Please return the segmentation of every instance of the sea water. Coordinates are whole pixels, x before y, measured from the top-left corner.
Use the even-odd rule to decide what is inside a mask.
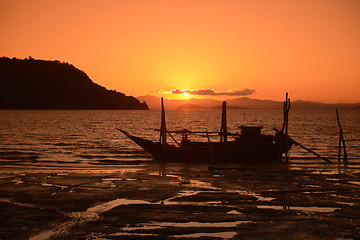
[[[101,166],[139,164],[152,160],[151,156],[116,129],[119,128],[127,131],[132,134],[154,141],[159,141],[159,132],[153,130],[160,128],[160,110],[145,110],[141,111],[121,110],[94,111],[80,110],[0,110],[0,167],[26,167],[60,167],[64,166],[78,168],[90,166],[96,168]],[[291,110],[289,117],[289,135],[301,144],[323,156],[337,162],[339,134],[335,110]],[[176,130],[187,129],[197,131],[220,131],[221,110],[167,110],[166,115],[166,125],[168,130]],[[233,132],[239,131],[238,127],[242,125],[250,125],[263,126],[262,132],[266,134],[274,134],[273,126],[281,130],[283,118],[282,111],[278,110],[227,110],[228,131]],[[357,166],[360,162],[360,110],[340,110],[340,117],[345,139],[350,164]],[[294,145],[290,154],[290,162],[295,163],[320,163],[324,162],[316,158],[310,153]],[[205,135],[189,135],[190,139],[201,141],[208,141]],[[219,135],[211,136],[211,141],[219,141]],[[174,136],[180,140],[180,136]],[[171,138],[167,139],[171,144]]]

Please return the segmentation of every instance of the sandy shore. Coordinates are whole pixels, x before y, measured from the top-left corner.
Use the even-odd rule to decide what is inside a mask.
[[[291,166],[285,164],[250,166],[216,166],[173,164],[148,163],[143,165],[94,167],[74,169],[64,167],[59,169],[41,168],[2,167],[0,178],[0,223],[0,239],[193,239],[360,239],[360,174],[350,168],[326,166],[314,169],[306,166]]]

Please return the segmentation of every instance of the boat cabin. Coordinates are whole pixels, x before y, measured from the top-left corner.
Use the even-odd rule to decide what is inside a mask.
[[[261,129],[264,127],[260,126],[244,126],[244,125],[239,127],[241,130],[241,135],[246,136],[260,136],[261,134]]]
[[[257,144],[261,143],[262,144],[272,144],[273,140],[273,136],[269,135],[262,134],[261,132],[262,126],[240,126],[240,134],[234,136],[236,141],[246,145],[250,144]]]

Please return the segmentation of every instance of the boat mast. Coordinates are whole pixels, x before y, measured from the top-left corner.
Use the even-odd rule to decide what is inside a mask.
[[[222,117],[221,121],[220,138],[220,142],[227,142],[227,126],[226,109],[226,101],[223,101],[222,108]]]
[[[161,145],[161,160],[164,160],[165,158],[165,154],[166,136],[166,130],[165,117],[165,113],[163,101],[163,97],[161,97],[161,119],[160,136],[160,141],[159,141]]]
[[[286,149],[287,149],[289,145],[288,128],[288,116],[290,108],[290,100],[288,97],[288,93],[286,93],[286,100],[283,104],[284,121],[282,129],[282,133],[285,134],[285,138],[283,142],[283,147]],[[289,158],[288,154],[288,150],[286,150],[285,154],[285,161],[288,162]]]

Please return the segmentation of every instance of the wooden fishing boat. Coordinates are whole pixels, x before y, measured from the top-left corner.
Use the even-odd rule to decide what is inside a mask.
[[[185,129],[177,131],[167,130],[165,124],[165,113],[162,99],[161,128],[155,130],[160,132],[160,142],[151,141],[131,134],[121,129],[117,129],[138,145],[153,156],[155,159],[167,162],[173,161],[206,162],[210,162],[219,163],[223,162],[240,163],[272,163],[280,160],[283,154],[288,152],[291,149],[292,143],[284,132],[287,127],[287,117],[285,113],[284,120],[283,131],[278,131],[273,135],[267,135],[261,133],[262,126],[240,126],[240,132],[232,133],[227,131],[226,114],[226,102],[223,103],[221,127],[220,132],[196,131],[190,131]],[[206,137],[207,141],[200,142],[196,141],[191,141],[188,136],[192,134],[201,134]],[[215,142],[210,141],[209,134],[216,134],[220,136],[220,142]],[[181,134],[183,139],[179,142],[173,137],[173,134]],[[167,135],[171,137],[175,144],[167,143]]]
[[[167,143],[154,142],[143,138],[132,135],[125,131],[120,129],[119,130],[125,135],[154,157],[155,159],[169,161],[188,161],[211,162],[256,163],[264,163],[277,161],[281,159],[282,154],[291,149],[291,141],[289,144],[285,145],[280,142],[282,137],[278,132],[275,136],[256,133],[250,134],[245,134],[246,131],[255,129],[258,130],[262,127],[257,127],[241,126],[242,132],[238,134],[234,134],[234,140],[225,142],[199,142],[191,141],[187,138],[183,138],[179,145],[175,145]],[[191,134],[192,132],[184,130],[187,134]],[[168,131],[172,133],[179,131]]]

